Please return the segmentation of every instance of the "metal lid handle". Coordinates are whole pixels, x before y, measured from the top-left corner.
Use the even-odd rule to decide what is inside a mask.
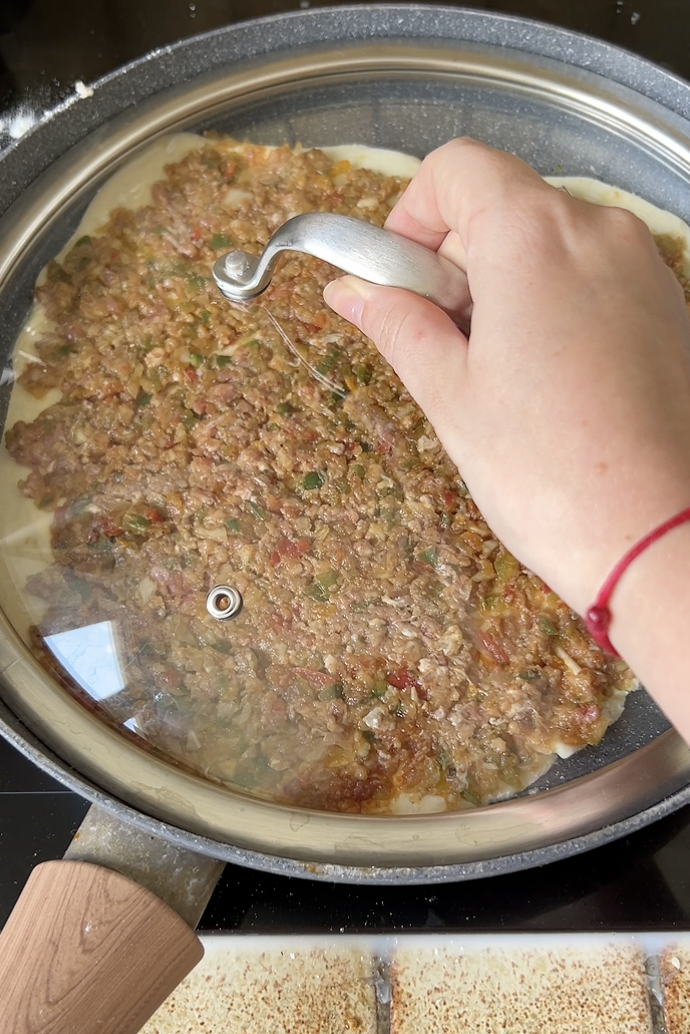
[[[260,259],[239,249],[222,256],[214,263],[213,276],[223,294],[232,301],[246,301],[262,293],[269,285],[281,253],[290,250],[307,253],[330,263],[346,272],[376,284],[405,289],[427,298],[448,312],[459,313],[468,306],[470,299],[466,276],[459,268],[445,258],[402,236],[354,218],[330,213],[315,212],[296,216],[282,225],[269,241]]]

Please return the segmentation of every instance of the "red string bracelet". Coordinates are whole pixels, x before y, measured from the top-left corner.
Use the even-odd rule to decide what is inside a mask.
[[[616,657],[621,656],[609,641],[608,632],[612,617],[608,604],[615,588],[622,575],[628,567],[642,552],[672,529],[683,523],[690,521],[690,508],[687,508],[663,523],[644,537],[623,556],[607,577],[594,602],[585,615],[585,625],[595,642],[605,651]]]

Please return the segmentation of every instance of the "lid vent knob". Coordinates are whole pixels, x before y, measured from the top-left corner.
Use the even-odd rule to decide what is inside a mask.
[[[225,621],[236,617],[241,611],[243,604],[242,596],[236,588],[225,585],[217,585],[212,588],[208,594],[206,602],[207,611],[215,620]]]

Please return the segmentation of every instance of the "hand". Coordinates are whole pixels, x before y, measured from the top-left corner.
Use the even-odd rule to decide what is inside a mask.
[[[606,575],[633,543],[673,514],[690,505],[690,323],[680,286],[660,258],[651,234],[635,216],[621,210],[589,205],[551,187],[519,159],[469,140],[455,140],[428,156],[387,221],[387,227],[438,251],[466,271],[473,303],[469,336],[460,332],[450,317],[420,297],[346,277],[327,286],[326,302],[370,336],[429,418],[490,526],[507,547],[582,615],[593,601]]]

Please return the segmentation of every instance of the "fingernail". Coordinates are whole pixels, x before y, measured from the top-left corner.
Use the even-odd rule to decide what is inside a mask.
[[[371,294],[371,285],[353,276],[345,276],[328,284],[325,288],[323,294],[324,299],[329,306],[340,315],[361,329],[361,320],[363,307],[365,302]]]

